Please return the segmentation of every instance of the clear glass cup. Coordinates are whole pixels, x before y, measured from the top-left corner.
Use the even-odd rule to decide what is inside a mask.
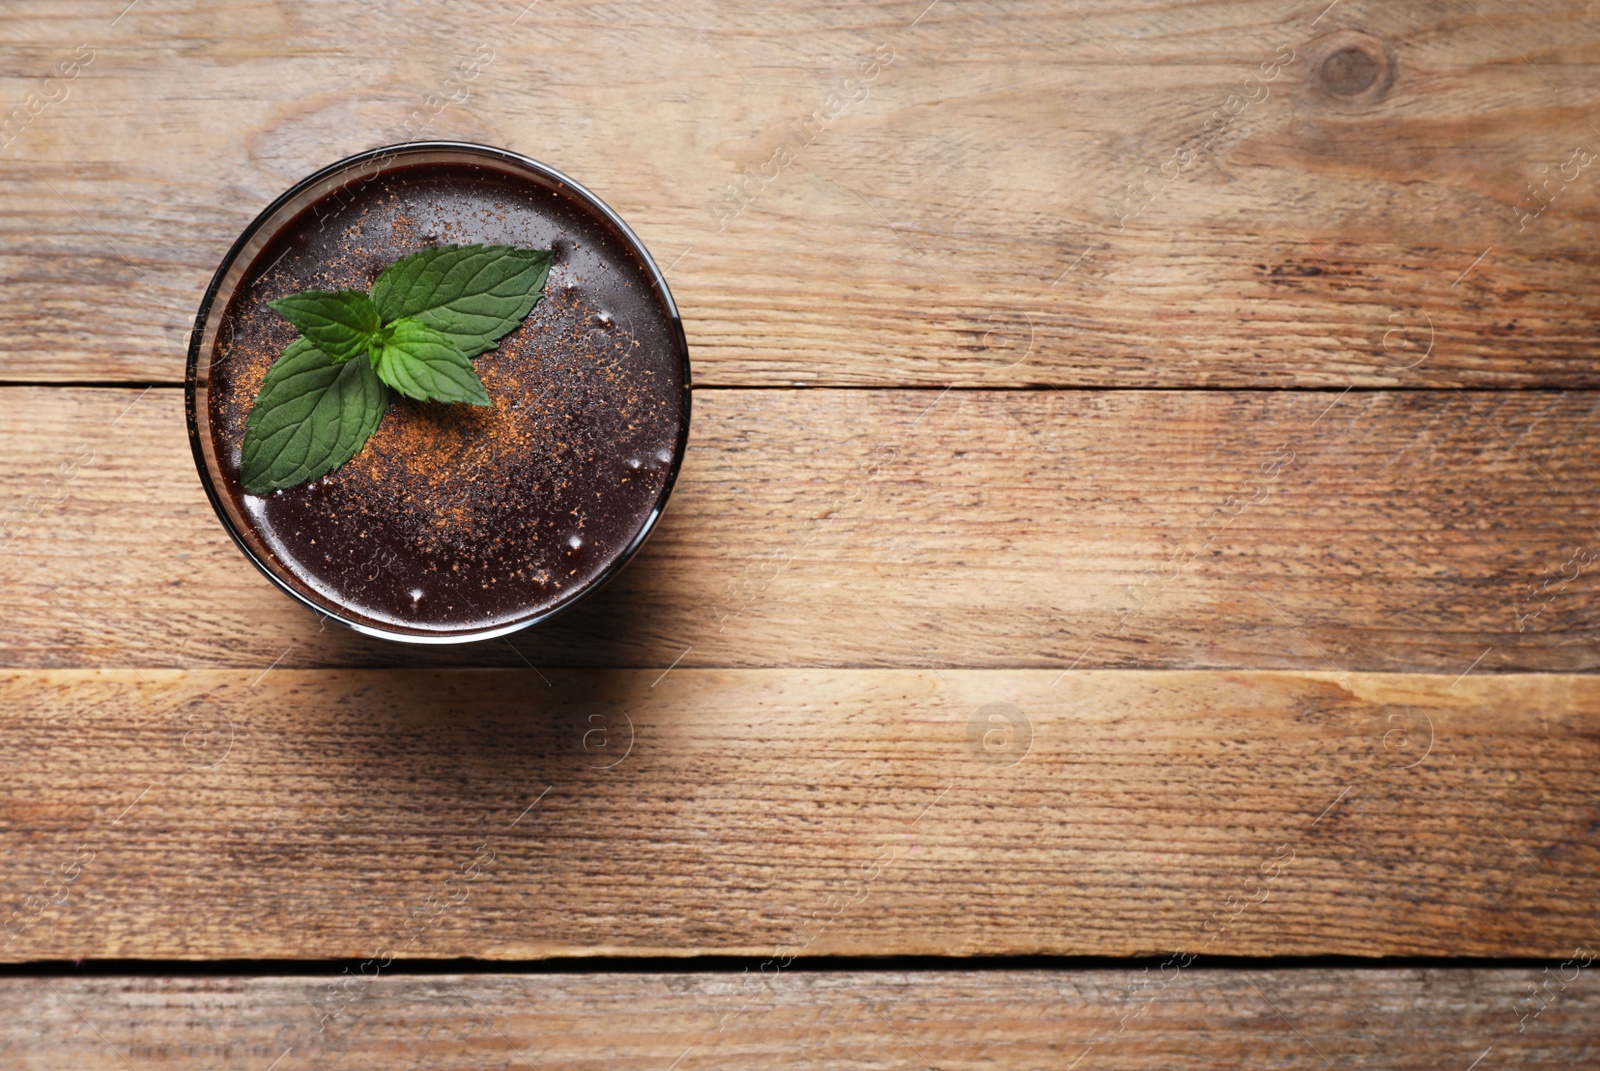
[[[499,637],[543,622],[591,594],[623,568],[655,527],[676,480],[687,444],[691,403],[689,356],[681,321],[663,275],[639,239],[607,205],[576,182],[545,165],[506,150],[466,143],[428,142],[390,146],[354,155],[306,177],[277,198],[246,228],[222,260],[202,300],[190,340],[186,377],[187,422],[194,457],[205,491],[223,525],[248,560],[284,592],[307,607],[367,635],[405,643],[454,644]],[[314,224],[306,215],[343,191],[359,188],[392,172],[420,166],[461,166],[493,172],[497,180],[566,198],[586,211],[589,221],[637,257],[642,283],[659,301],[668,326],[663,344],[676,351],[673,365],[680,373],[678,427],[660,494],[633,536],[611,553],[597,573],[552,602],[529,605],[526,614],[499,614],[493,622],[411,626],[367,614],[352,600],[343,600],[278,553],[229,488],[213,432],[210,391],[226,313],[239,287],[253,278],[257,259],[285,233]]]

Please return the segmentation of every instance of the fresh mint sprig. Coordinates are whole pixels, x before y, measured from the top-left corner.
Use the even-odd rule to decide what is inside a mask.
[[[393,390],[416,400],[489,406],[491,401],[471,362],[520,325],[544,292],[553,253],[501,245],[454,245],[433,248],[394,262],[378,276],[369,295],[356,291],[307,291],[268,302],[301,333],[271,367],[247,419],[241,459],[241,483],[246,494],[262,495],[313,480],[341,467],[359,452],[391,404]]]

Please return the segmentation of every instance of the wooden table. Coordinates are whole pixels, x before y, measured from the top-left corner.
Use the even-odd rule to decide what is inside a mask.
[[[1588,0],[1052,0],[739,4],[726,0],[338,4],[308,0],[73,0],[0,9],[0,687],[1,1066],[37,1068],[696,1068],[1585,1067],[1600,1055],[1599,589],[1600,5]],[[187,333],[205,283],[234,236],[274,195],[311,170],[357,150],[415,137],[485,141],[545,160],[593,188],[632,224],[668,271],[691,344],[697,386],[690,453],[663,525],[630,569],[592,602],[510,643],[404,650],[319,624],[246,565],[209,509],[188,454],[181,387]]]

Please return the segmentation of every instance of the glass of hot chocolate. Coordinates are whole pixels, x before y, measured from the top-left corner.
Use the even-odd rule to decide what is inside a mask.
[[[453,643],[492,638],[544,621],[591,593],[619,571],[644,542],[661,515],[684,456],[691,413],[687,340],[663,275],[632,230],[596,196],[549,167],[505,150],[458,143],[414,143],[360,153],[305,178],[263,211],[226,254],[202,302],[190,344],[186,382],[188,427],[201,482],[224,526],[250,562],[298,602],[364,633],[400,642]],[[307,345],[282,310],[291,294],[371,293],[385,269],[422,253],[455,249],[536,251],[549,273],[525,317],[483,352],[467,354],[489,404],[447,404],[389,392],[352,457],[310,480],[265,491],[242,460],[252,414],[273,367],[293,345]]]

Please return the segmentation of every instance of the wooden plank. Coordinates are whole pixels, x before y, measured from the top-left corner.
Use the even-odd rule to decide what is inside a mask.
[[[304,0],[236,0],[180,10],[159,5],[41,4],[7,8],[0,40],[0,97],[14,125],[0,139],[0,356],[7,380],[176,381],[188,321],[219,258],[250,217],[294,180],[347,153],[414,137],[464,138],[508,146],[566,169],[620,210],[664,263],[685,315],[701,384],[1429,385],[1593,385],[1600,185],[1585,154],[1597,150],[1596,22],[1586,2],[1312,0],[1152,6],[1140,0],[939,4],[901,0],[751,10],[733,0],[685,0],[668,8],[620,0],[583,4],[457,3],[443,10],[388,0],[362,7]],[[1377,65],[1368,90],[1350,79],[1363,61]],[[72,79],[45,80],[86,55]]]
[[[935,954],[1518,955],[1561,957],[1600,937],[1591,919],[1600,861],[1591,778],[1600,753],[1600,689],[1591,676],[1501,674],[1490,676],[1094,671],[677,670],[619,671],[9,671],[0,677],[0,763],[8,772],[0,816],[7,961],[101,958],[532,958],[591,955],[751,956]]]
[[[0,1054],[10,1065],[117,1071],[156,1064],[174,1069],[234,1067],[296,1071],[308,1068],[671,1068],[682,1071],[819,1067],[980,1069],[1067,1067],[1075,1058],[1086,1071],[1263,1067],[1310,1070],[1379,1064],[1397,1071],[1465,1068],[1492,1051],[1493,1066],[1556,1070],[1590,1065],[1600,1016],[1593,969],[1580,970],[1581,957],[1567,968],[1352,970],[1108,970],[956,972],[793,971],[767,981],[718,973],[398,976],[351,986],[343,1008],[339,979],[312,975],[264,978],[66,978],[0,980],[0,994],[13,1013],[0,1022]],[[1536,992],[1551,978],[1541,1016],[1522,1019]]]
[[[1070,666],[1299,668],[1416,671],[1590,670],[1600,666],[1600,597],[1593,580],[1600,430],[1594,393],[1474,393],[701,391],[682,481],[651,543],[613,585],[562,619],[508,643],[420,651],[361,639],[308,613],[269,586],[233,547],[203,497],[184,435],[179,391],[0,389],[0,502],[11,537],[0,549],[0,661],[20,666],[295,666],[481,664],[556,666]]]

